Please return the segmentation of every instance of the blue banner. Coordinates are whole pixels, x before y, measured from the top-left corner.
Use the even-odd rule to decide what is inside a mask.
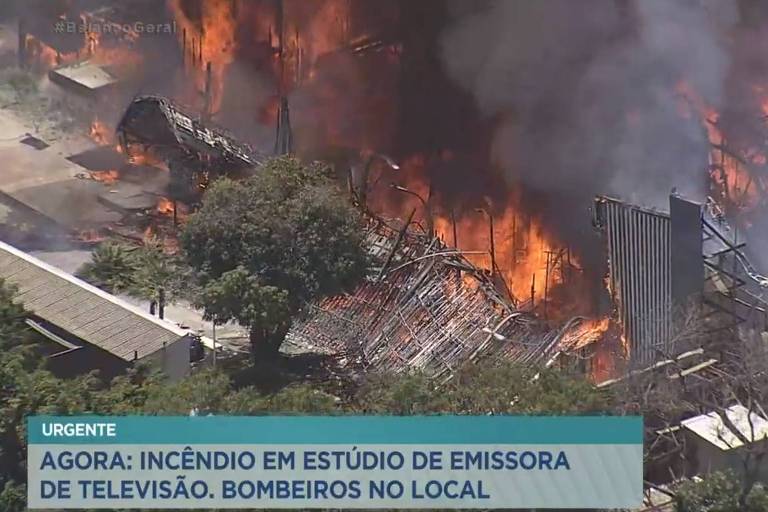
[[[642,501],[643,422],[640,417],[394,416],[276,417],[172,417],[150,416],[112,417],[37,417],[28,419],[28,507],[34,509],[111,508],[509,508],[634,508]]]

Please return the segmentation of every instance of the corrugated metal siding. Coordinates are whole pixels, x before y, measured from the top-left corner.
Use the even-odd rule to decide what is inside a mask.
[[[671,283],[670,218],[665,214],[641,209],[611,200],[601,202],[602,218],[607,236],[610,287],[625,336],[630,345],[630,357],[633,365],[651,363],[665,352],[665,345],[669,339],[671,320]]]

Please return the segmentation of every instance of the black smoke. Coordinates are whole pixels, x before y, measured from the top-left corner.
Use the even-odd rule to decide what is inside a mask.
[[[473,96],[478,109],[485,116],[499,120],[492,136],[491,160],[509,183],[524,185],[532,208],[538,210],[549,228],[558,231],[564,241],[582,250],[585,235],[590,229],[587,211],[595,194],[616,196],[648,206],[665,208],[671,189],[698,200],[706,197],[709,142],[699,115],[682,116],[679,84],[683,81],[713,107],[721,107],[730,60],[726,35],[737,19],[736,3],[731,1],[599,0],[576,2],[565,0],[499,0],[479,3],[455,2],[453,18],[441,35],[441,58],[450,77]]]

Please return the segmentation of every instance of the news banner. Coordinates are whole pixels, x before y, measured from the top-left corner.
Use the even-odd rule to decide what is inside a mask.
[[[145,416],[117,417],[34,417],[28,418],[28,505],[29,509],[106,508],[442,508],[634,508],[642,503],[642,418],[635,417],[430,416],[418,417],[343,416],[335,417],[167,417]]]

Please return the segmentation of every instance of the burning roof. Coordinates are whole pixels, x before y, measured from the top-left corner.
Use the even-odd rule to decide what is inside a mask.
[[[223,129],[204,122],[196,116],[186,113],[170,100],[160,96],[138,96],[132,101],[117,126],[117,133],[123,147],[139,144],[148,148],[164,159],[179,157],[179,151],[184,154],[207,160],[211,166],[220,166],[226,168],[249,168],[260,164],[263,158],[248,145],[237,140]]]

